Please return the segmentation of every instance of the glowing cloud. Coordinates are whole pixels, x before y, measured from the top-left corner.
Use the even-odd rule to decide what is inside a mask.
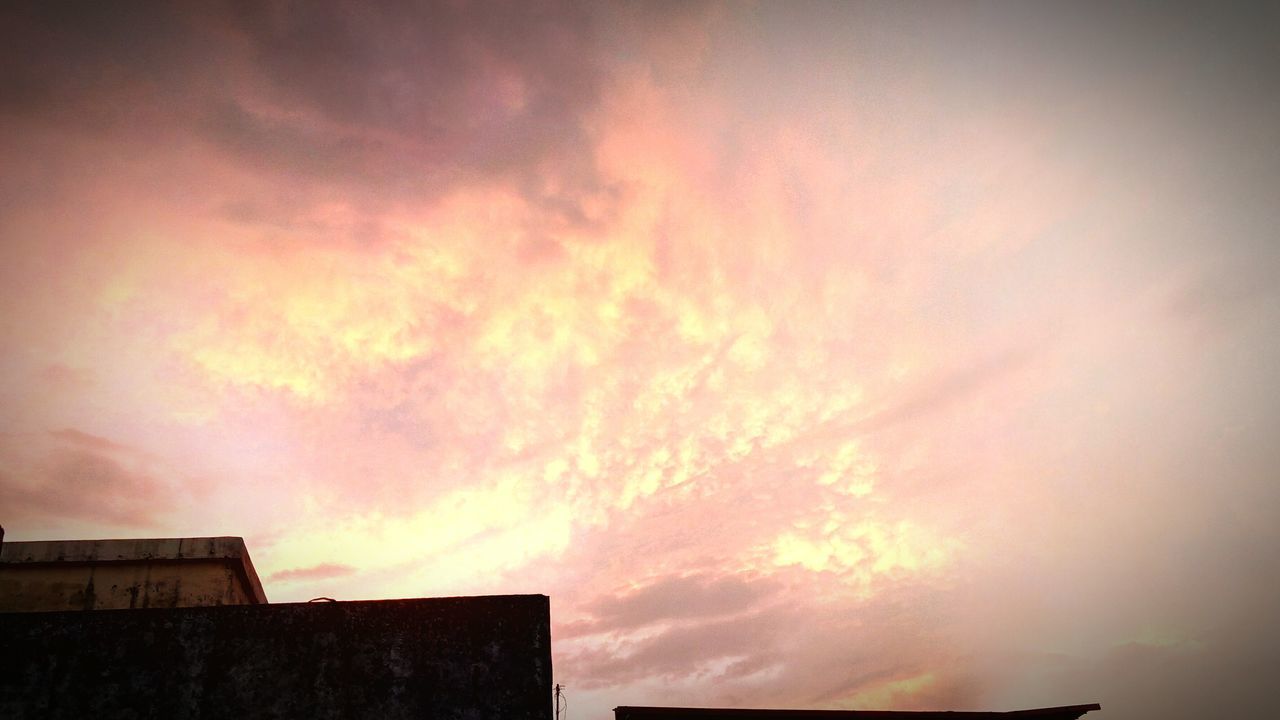
[[[540,591],[552,595],[557,677],[575,693],[575,717],[605,717],[612,705],[664,703],[963,709],[1098,701],[1125,717],[1173,717],[1190,707],[1240,715],[1268,695],[1276,585],[1259,562],[1277,549],[1276,338],[1280,162],[1273,11],[969,4],[444,4],[400,8],[341,5],[71,7],[8,4],[0,14],[0,455],[0,511],[10,538],[229,533],[245,535],[273,600]]]

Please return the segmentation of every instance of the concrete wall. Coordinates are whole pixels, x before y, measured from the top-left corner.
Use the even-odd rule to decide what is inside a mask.
[[[0,547],[0,612],[19,612],[231,605],[267,602],[240,537],[124,540],[9,542]]]
[[[164,607],[181,607],[246,604],[250,602],[232,568],[220,561],[192,561],[179,564],[170,562],[87,565],[81,564],[14,566],[0,565],[0,612],[17,612]]]
[[[250,718],[433,718],[457,720],[549,720],[552,714],[549,600],[543,595],[353,602],[256,605],[122,611],[0,614],[0,716],[6,720],[92,718],[243,720]]]

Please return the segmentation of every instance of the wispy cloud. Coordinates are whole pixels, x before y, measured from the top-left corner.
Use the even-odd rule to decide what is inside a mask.
[[[66,443],[92,451],[101,452],[126,451],[133,450],[129,446],[118,443],[109,439],[71,428],[65,428],[48,432],[51,436]]]
[[[556,634],[561,637],[623,631],[659,622],[718,617],[735,614],[748,609],[777,590],[776,582],[768,578],[714,577],[702,574],[661,579],[625,593],[600,597],[586,604],[583,608],[593,616],[592,621],[581,621],[561,626]]]
[[[353,574],[357,571],[355,567],[348,565],[336,563],[322,563],[313,566],[287,569],[274,572],[267,576],[266,581],[272,583],[287,583],[291,582],[325,580],[347,576]]]

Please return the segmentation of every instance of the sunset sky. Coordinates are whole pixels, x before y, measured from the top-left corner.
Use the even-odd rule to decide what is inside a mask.
[[[243,535],[272,602],[538,592],[552,597],[555,680],[566,685],[573,720],[603,720],[620,704],[916,709],[997,709],[1102,702],[1101,718],[1222,718],[1273,705],[1280,632],[1280,5],[1218,9],[1158,3],[467,3],[3,3],[0,18],[0,518],[9,539]]]

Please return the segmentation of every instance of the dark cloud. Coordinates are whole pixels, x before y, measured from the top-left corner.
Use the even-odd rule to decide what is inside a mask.
[[[56,431],[49,431],[51,436],[66,443],[83,448],[89,451],[103,452],[120,451],[131,451],[130,446],[118,443],[106,438],[80,431],[73,428],[66,428]]]
[[[117,7],[91,2],[55,2],[51,3],[6,3],[0,11],[0,53],[6,70],[0,83],[0,111],[15,117],[32,118],[42,122],[103,130],[118,126],[118,121],[144,106],[155,108],[204,88],[217,71],[223,54],[215,42],[216,34],[201,29],[196,4],[139,2]]]
[[[884,592],[869,600],[848,599],[831,601],[795,611],[783,625],[783,648],[790,657],[778,676],[769,682],[741,689],[751,695],[754,702],[766,701],[771,690],[786,688],[793,701],[810,707],[823,707],[885,684],[929,676],[916,691],[953,693],[977,696],[979,688],[956,671],[956,643],[946,630],[947,619],[936,612],[935,592],[921,585],[910,585]],[[932,707],[959,709],[965,704]],[[962,693],[955,686],[968,688]]]
[[[868,691],[897,707],[962,709],[981,707],[985,689],[945,631],[946,619],[934,612],[930,592],[920,587],[906,587],[866,600],[819,591],[826,600],[814,604],[811,596],[779,594],[764,607],[729,618],[702,617],[676,623],[658,632],[612,643],[586,643],[556,657],[558,670],[576,686],[586,689],[654,682],[671,685],[667,699],[674,704],[829,707]],[[905,684],[898,697],[891,694],[895,683]]]
[[[1274,703],[1274,690],[1264,671],[1280,663],[1276,630],[1267,623],[1234,620],[1207,639],[1165,643],[1120,643],[1096,658],[1047,656],[1021,658],[1014,675],[1034,678],[1052,688],[1056,698],[1079,698],[1100,702],[1107,712],[1140,720],[1190,720],[1207,717],[1266,717]]]
[[[568,624],[559,629],[558,635],[567,637],[630,629],[662,621],[717,617],[746,611],[755,606],[778,589],[778,583],[763,578],[717,577],[700,574],[665,578],[623,594],[600,597],[584,606],[594,617],[593,621]]]
[[[19,520],[30,518],[86,520],[119,526],[142,527],[153,525],[160,514],[172,510],[176,505],[175,493],[167,484],[151,475],[128,467],[120,461],[98,451],[103,439],[82,433],[71,436],[74,447],[54,450],[34,471],[35,483],[25,483],[6,475],[0,477],[0,502],[12,516]]]
[[[6,69],[0,108],[12,121],[78,127],[90,135],[135,141],[143,148],[166,137],[195,137],[273,183],[334,190],[360,205],[398,199],[427,200],[464,182],[507,181],[554,217],[573,224],[585,219],[577,204],[584,195],[610,192],[597,181],[583,122],[595,103],[603,80],[592,15],[574,3],[483,4],[432,2],[387,5],[332,2],[302,5],[286,3],[138,3],[115,9],[92,3],[10,4],[0,14],[0,44]]]
[[[423,3],[391,8],[336,3],[317,6],[243,5],[230,15],[229,25],[249,43],[248,65],[269,83],[272,109],[288,111],[273,120],[254,119],[248,110],[219,109],[214,140],[249,159],[258,156],[255,146],[264,144],[276,150],[275,162],[304,173],[340,173],[349,180],[378,183],[376,191],[431,195],[447,185],[476,178],[507,177],[553,213],[575,221],[577,193],[598,191],[582,122],[597,98],[602,78],[592,16],[582,7],[567,3],[514,3],[493,5]],[[545,190],[547,179],[562,189]]]
[[[228,22],[250,42],[255,68],[268,77],[289,106],[315,109],[324,118],[360,127],[392,130],[440,149],[477,151],[495,162],[529,152],[528,142],[549,139],[559,125],[570,124],[597,92],[596,64],[592,58],[591,19],[584,9],[569,4],[503,3],[482,6],[465,3],[421,3],[389,7],[344,3],[302,6],[257,3],[240,5]]]
[[[742,618],[683,625],[665,630],[656,635],[626,646],[627,652],[618,652],[607,649],[590,649],[566,658],[566,671],[584,687],[598,687],[656,677],[693,677],[706,663],[727,657],[741,663],[741,657],[752,657],[772,651],[785,623],[781,622],[777,610],[767,610]]]
[[[370,181],[386,179],[386,171],[379,177],[378,169],[386,155],[394,149],[357,131],[326,131],[251,112],[239,103],[229,100],[210,104],[204,113],[200,127],[206,137],[250,166],[261,171],[273,172],[286,171],[304,183],[314,179],[334,181],[340,179]]]

